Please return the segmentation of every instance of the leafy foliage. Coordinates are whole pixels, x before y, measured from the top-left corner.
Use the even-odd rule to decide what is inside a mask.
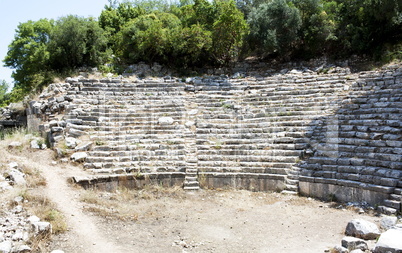
[[[9,49],[7,55],[4,60],[5,66],[7,66],[15,69],[12,75],[15,81],[15,87],[19,90],[18,94],[24,94],[39,87],[49,80],[50,72],[50,64],[49,66],[50,53],[48,50],[48,45],[50,38],[50,34],[53,28],[53,21],[45,19],[42,19],[36,22],[30,21],[21,24],[17,27],[15,38],[9,46]]]
[[[0,107],[1,107],[5,106],[8,101],[9,97],[9,95],[8,90],[9,86],[5,80],[1,80],[0,83]]]
[[[300,12],[296,7],[288,3],[284,0],[273,0],[272,2],[264,3],[257,8],[253,8],[249,16],[248,23],[249,21],[251,32],[249,38],[251,44],[251,48],[262,54],[270,54],[274,53],[285,54],[291,52],[299,38],[298,33],[302,23]]]
[[[92,19],[88,19],[70,15],[70,16],[60,18],[55,25],[50,36],[50,42],[48,48],[51,53],[50,58],[50,63],[53,69],[59,71],[73,70],[77,68],[85,66],[90,67],[94,67],[105,62],[107,58],[107,53],[106,49],[107,41],[103,29],[101,29],[96,21]]]
[[[239,56],[276,57],[280,59],[309,58],[324,55],[331,57],[347,57],[352,54],[360,54],[388,59],[402,59],[402,0],[211,0],[181,0],[170,2],[163,0],[139,0],[125,1],[109,0],[98,19],[68,16],[53,20],[42,19],[19,24],[4,61],[4,65],[14,69],[13,76],[15,84],[11,92],[6,94],[7,101],[21,100],[28,92],[40,89],[58,75],[83,67],[97,67],[101,69],[124,69],[124,66],[142,61],[162,63],[177,68],[189,68],[207,65],[225,65],[237,60]],[[0,87],[0,102],[4,99],[4,82]]]

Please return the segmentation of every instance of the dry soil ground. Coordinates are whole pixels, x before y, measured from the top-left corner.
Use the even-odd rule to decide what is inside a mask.
[[[347,222],[357,217],[376,222],[380,219],[370,214],[359,214],[353,210],[333,208],[331,203],[326,203],[302,197],[282,195],[277,193],[258,193],[234,190],[202,190],[195,192],[185,192],[181,189],[163,189],[157,186],[135,191],[121,190],[115,193],[87,191],[68,183],[67,179],[73,175],[85,173],[80,167],[63,164],[53,165],[52,151],[9,151],[2,149],[0,163],[16,161],[21,164],[36,167],[46,179],[47,185],[35,190],[41,192],[57,205],[58,210],[64,214],[69,228],[64,234],[53,235],[48,247],[49,251],[57,249],[77,253],[106,252],[223,252],[306,253],[323,252],[327,249],[340,244]]]

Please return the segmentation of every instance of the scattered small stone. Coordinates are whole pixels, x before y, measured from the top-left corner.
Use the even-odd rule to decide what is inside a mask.
[[[55,250],[51,251],[51,253],[64,253],[64,251],[62,250]]]

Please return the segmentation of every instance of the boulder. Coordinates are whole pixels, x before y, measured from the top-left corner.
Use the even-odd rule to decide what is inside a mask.
[[[373,223],[362,219],[355,219],[351,221],[347,224],[347,225],[345,233],[347,236],[351,236],[367,240],[375,240],[380,234],[380,232],[376,224]]]
[[[383,233],[380,237],[373,250],[373,253],[398,253],[402,252],[402,229],[389,229],[389,230]]]
[[[169,125],[173,124],[174,121],[173,118],[169,117],[162,117],[158,119],[158,123],[161,125]]]
[[[70,157],[72,161],[77,162],[84,162],[87,157],[87,153],[85,152],[79,152],[72,154],[71,157]]]
[[[385,230],[389,230],[390,229],[397,224],[398,218],[396,217],[389,216],[385,216],[381,219],[380,223],[380,227]]]
[[[357,249],[366,250],[368,249],[368,247],[367,243],[363,240],[358,238],[352,237],[347,236],[342,239],[342,246],[350,251]]]

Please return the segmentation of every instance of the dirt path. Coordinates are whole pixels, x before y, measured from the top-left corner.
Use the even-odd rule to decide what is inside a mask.
[[[99,203],[99,207],[104,213],[91,213],[91,204],[79,201],[88,192],[68,184],[66,179],[74,175],[83,175],[83,169],[69,165],[52,165],[52,151],[32,152],[29,156],[7,155],[5,162],[15,161],[22,165],[27,164],[39,169],[47,182],[47,186],[41,189],[65,216],[69,229],[66,233],[53,236],[49,246],[49,250],[61,249],[67,253],[81,253],[160,252],[164,253],[197,252],[220,252],[241,253],[245,252],[284,253],[323,253],[326,249],[340,244],[348,221],[354,218],[362,218],[379,224],[379,218],[366,214],[359,214],[352,210],[330,208],[329,204],[310,199],[273,193],[254,193],[246,191],[230,191],[204,190],[191,194],[178,190],[172,194],[164,194],[162,189],[158,192],[139,191],[116,193],[94,192]],[[123,214],[137,219],[119,219],[109,214]]]
[[[59,210],[65,215],[69,230],[68,235],[70,243],[69,242],[69,247],[73,247],[72,251],[66,251],[69,252],[90,252],[96,253],[103,252],[107,253],[114,252],[128,252],[121,247],[122,246],[116,244],[101,231],[97,225],[97,218],[84,213],[83,214],[82,205],[79,201],[79,196],[76,190],[73,189],[67,184],[66,170],[59,167],[53,167],[43,166],[41,169],[48,183],[45,192],[49,199],[57,205]],[[67,174],[74,173],[71,167]]]

